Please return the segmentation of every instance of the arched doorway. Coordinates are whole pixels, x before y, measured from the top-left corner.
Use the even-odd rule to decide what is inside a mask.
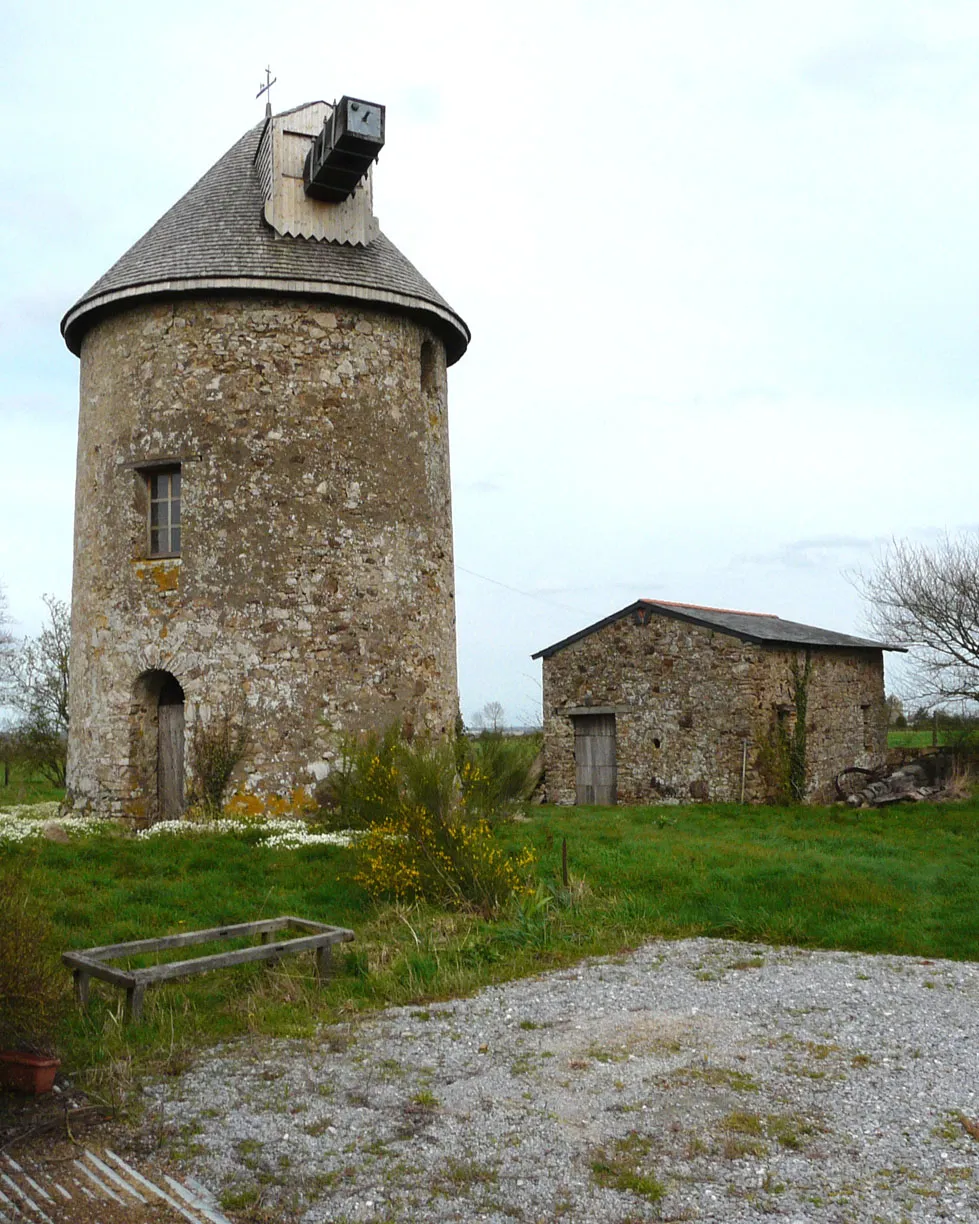
[[[133,720],[133,761],[146,814],[151,819],[181,819],[184,810],[185,698],[182,686],[170,672],[155,669],[144,673],[137,679],[134,689]]]

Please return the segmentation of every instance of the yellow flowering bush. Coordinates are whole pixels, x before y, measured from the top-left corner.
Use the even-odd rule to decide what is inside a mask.
[[[409,744],[396,727],[381,735],[346,742],[341,767],[333,774],[330,797],[337,823],[365,830],[355,844],[359,862],[356,878],[372,896],[406,900],[421,899],[452,908],[473,908],[492,915],[527,887],[534,856],[528,848],[511,858],[498,845],[485,815],[485,799],[458,777],[452,742],[418,739]]]
[[[454,820],[441,821],[429,810],[406,803],[398,814],[390,820],[372,827],[356,844],[359,866],[356,878],[373,896],[391,896],[401,901],[420,898],[452,908],[475,908],[489,915],[498,912],[510,899],[528,888],[527,877],[535,857],[527,846],[516,859],[508,857],[495,842],[490,826],[483,819],[469,823],[461,806]]]

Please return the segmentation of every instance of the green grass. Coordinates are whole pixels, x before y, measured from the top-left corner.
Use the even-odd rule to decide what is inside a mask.
[[[571,872],[586,879],[596,893],[603,928],[678,936],[705,934],[762,942],[966,959],[979,958],[979,931],[974,906],[979,900],[979,804],[901,806],[859,813],[846,808],[795,807],[783,809],[715,805],[680,808],[556,809],[526,825],[511,826],[507,835],[530,839],[538,848],[545,877],[559,871],[561,839],[567,837]]]
[[[593,1151],[590,1166],[593,1181],[599,1186],[633,1194],[654,1203],[662,1198],[665,1192],[664,1186],[655,1176],[645,1171],[644,1166],[653,1145],[652,1138],[631,1131],[626,1137],[614,1141],[611,1151],[605,1148],[598,1148]]]
[[[8,764],[5,784],[5,771],[3,762],[0,762],[0,808],[18,805],[62,800],[64,796],[64,788],[56,787],[37,773],[27,769],[20,761],[14,761]]]
[[[33,897],[50,916],[59,951],[289,913],[354,928],[358,940],[341,951],[335,980],[322,991],[313,982],[311,957],[288,958],[277,966],[249,965],[149,990],[142,1022],[128,1025],[121,1016],[122,992],[96,982],[88,1015],[71,1010],[61,1040],[62,1058],[92,1089],[121,1099],[139,1074],[178,1072],[200,1046],[236,1036],[310,1036],[321,1022],[352,1022],[332,1034],[331,1041],[355,1041],[358,1012],[387,1004],[427,1004],[592,954],[616,953],[653,936],[713,935],[745,940],[979,960],[979,803],[953,805],[921,805],[858,813],[842,807],[782,809],[726,806],[595,809],[533,808],[530,821],[504,826],[499,835],[511,848],[530,841],[538,850],[540,875],[555,895],[552,905],[534,899],[498,922],[422,908],[375,907],[353,881],[352,852],[324,845],[272,852],[230,837],[132,840],[104,834],[64,845],[44,840],[0,845],[0,869],[28,878]],[[561,843],[566,836],[572,877],[570,897],[559,887]]]
[[[904,729],[888,729],[887,743],[889,748],[920,748],[931,747],[933,743],[933,734],[930,727],[922,730]],[[944,729],[939,729],[938,736],[938,746],[958,743],[963,733]]]

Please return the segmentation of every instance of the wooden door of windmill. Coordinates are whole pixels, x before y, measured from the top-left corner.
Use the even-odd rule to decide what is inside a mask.
[[[576,783],[576,805],[614,805],[617,800],[616,727],[615,714],[596,714],[574,716]]]
[[[158,708],[158,801],[160,818],[166,820],[181,819],[184,808],[184,693],[178,682],[170,676],[164,683],[160,693]]]

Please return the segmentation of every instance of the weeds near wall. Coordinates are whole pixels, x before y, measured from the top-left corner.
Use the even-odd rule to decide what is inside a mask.
[[[806,650],[801,666],[798,657],[793,658],[790,669],[792,685],[792,697],[795,708],[795,721],[789,741],[789,787],[792,798],[799,803],[805,799],[807,790],[807,723],[808,695],[812,669],[812,653]]]
[[[756,759],[756,770],[763,783],[766,802],[778,804],[791,802],[789,754],[789,736],[785,723],[777,712],[772,715],[772,720],[764,735],[760,738]]]
[[[784,709],[776,712],[767,732],[760,742],[756,762],[756,768],[765,785],[767,799],[773,803],[801,802],[805,799],[808,787],[807,758],[807,727],[809,687],[812,673],[812,656],[807,650],[802,661],[795,657],[790,664],[790,708],[794,713],[794,722],[783,716],[789,712]]]
[[[229,699],[222,710],[206,722],[197,714],[193,727],[190,749],[192,780],[190,796],[191,805],[201,807],[206,815],[216,816],[221,812],[226,792],[235,768],[245,756],[249,742],[249,729],[244,699]]]
[[[421,899],[455,909],[475,909],[487,915],[495,914],[525,888],[534,856],[527,848],[510,857],[495,841],[492,828],[506,813],[488,799],[494,785],[491,777],[481,778],[473,767],[462,783],[457,772],[456,747],[452,742],[416,738],[409,744],[397,726],[383,733],[345,741],[341,766],[318,792],[332,823],[365,831],[356,844],[358,863],[356,879],[374,898],[391,897],[399,901]]]

